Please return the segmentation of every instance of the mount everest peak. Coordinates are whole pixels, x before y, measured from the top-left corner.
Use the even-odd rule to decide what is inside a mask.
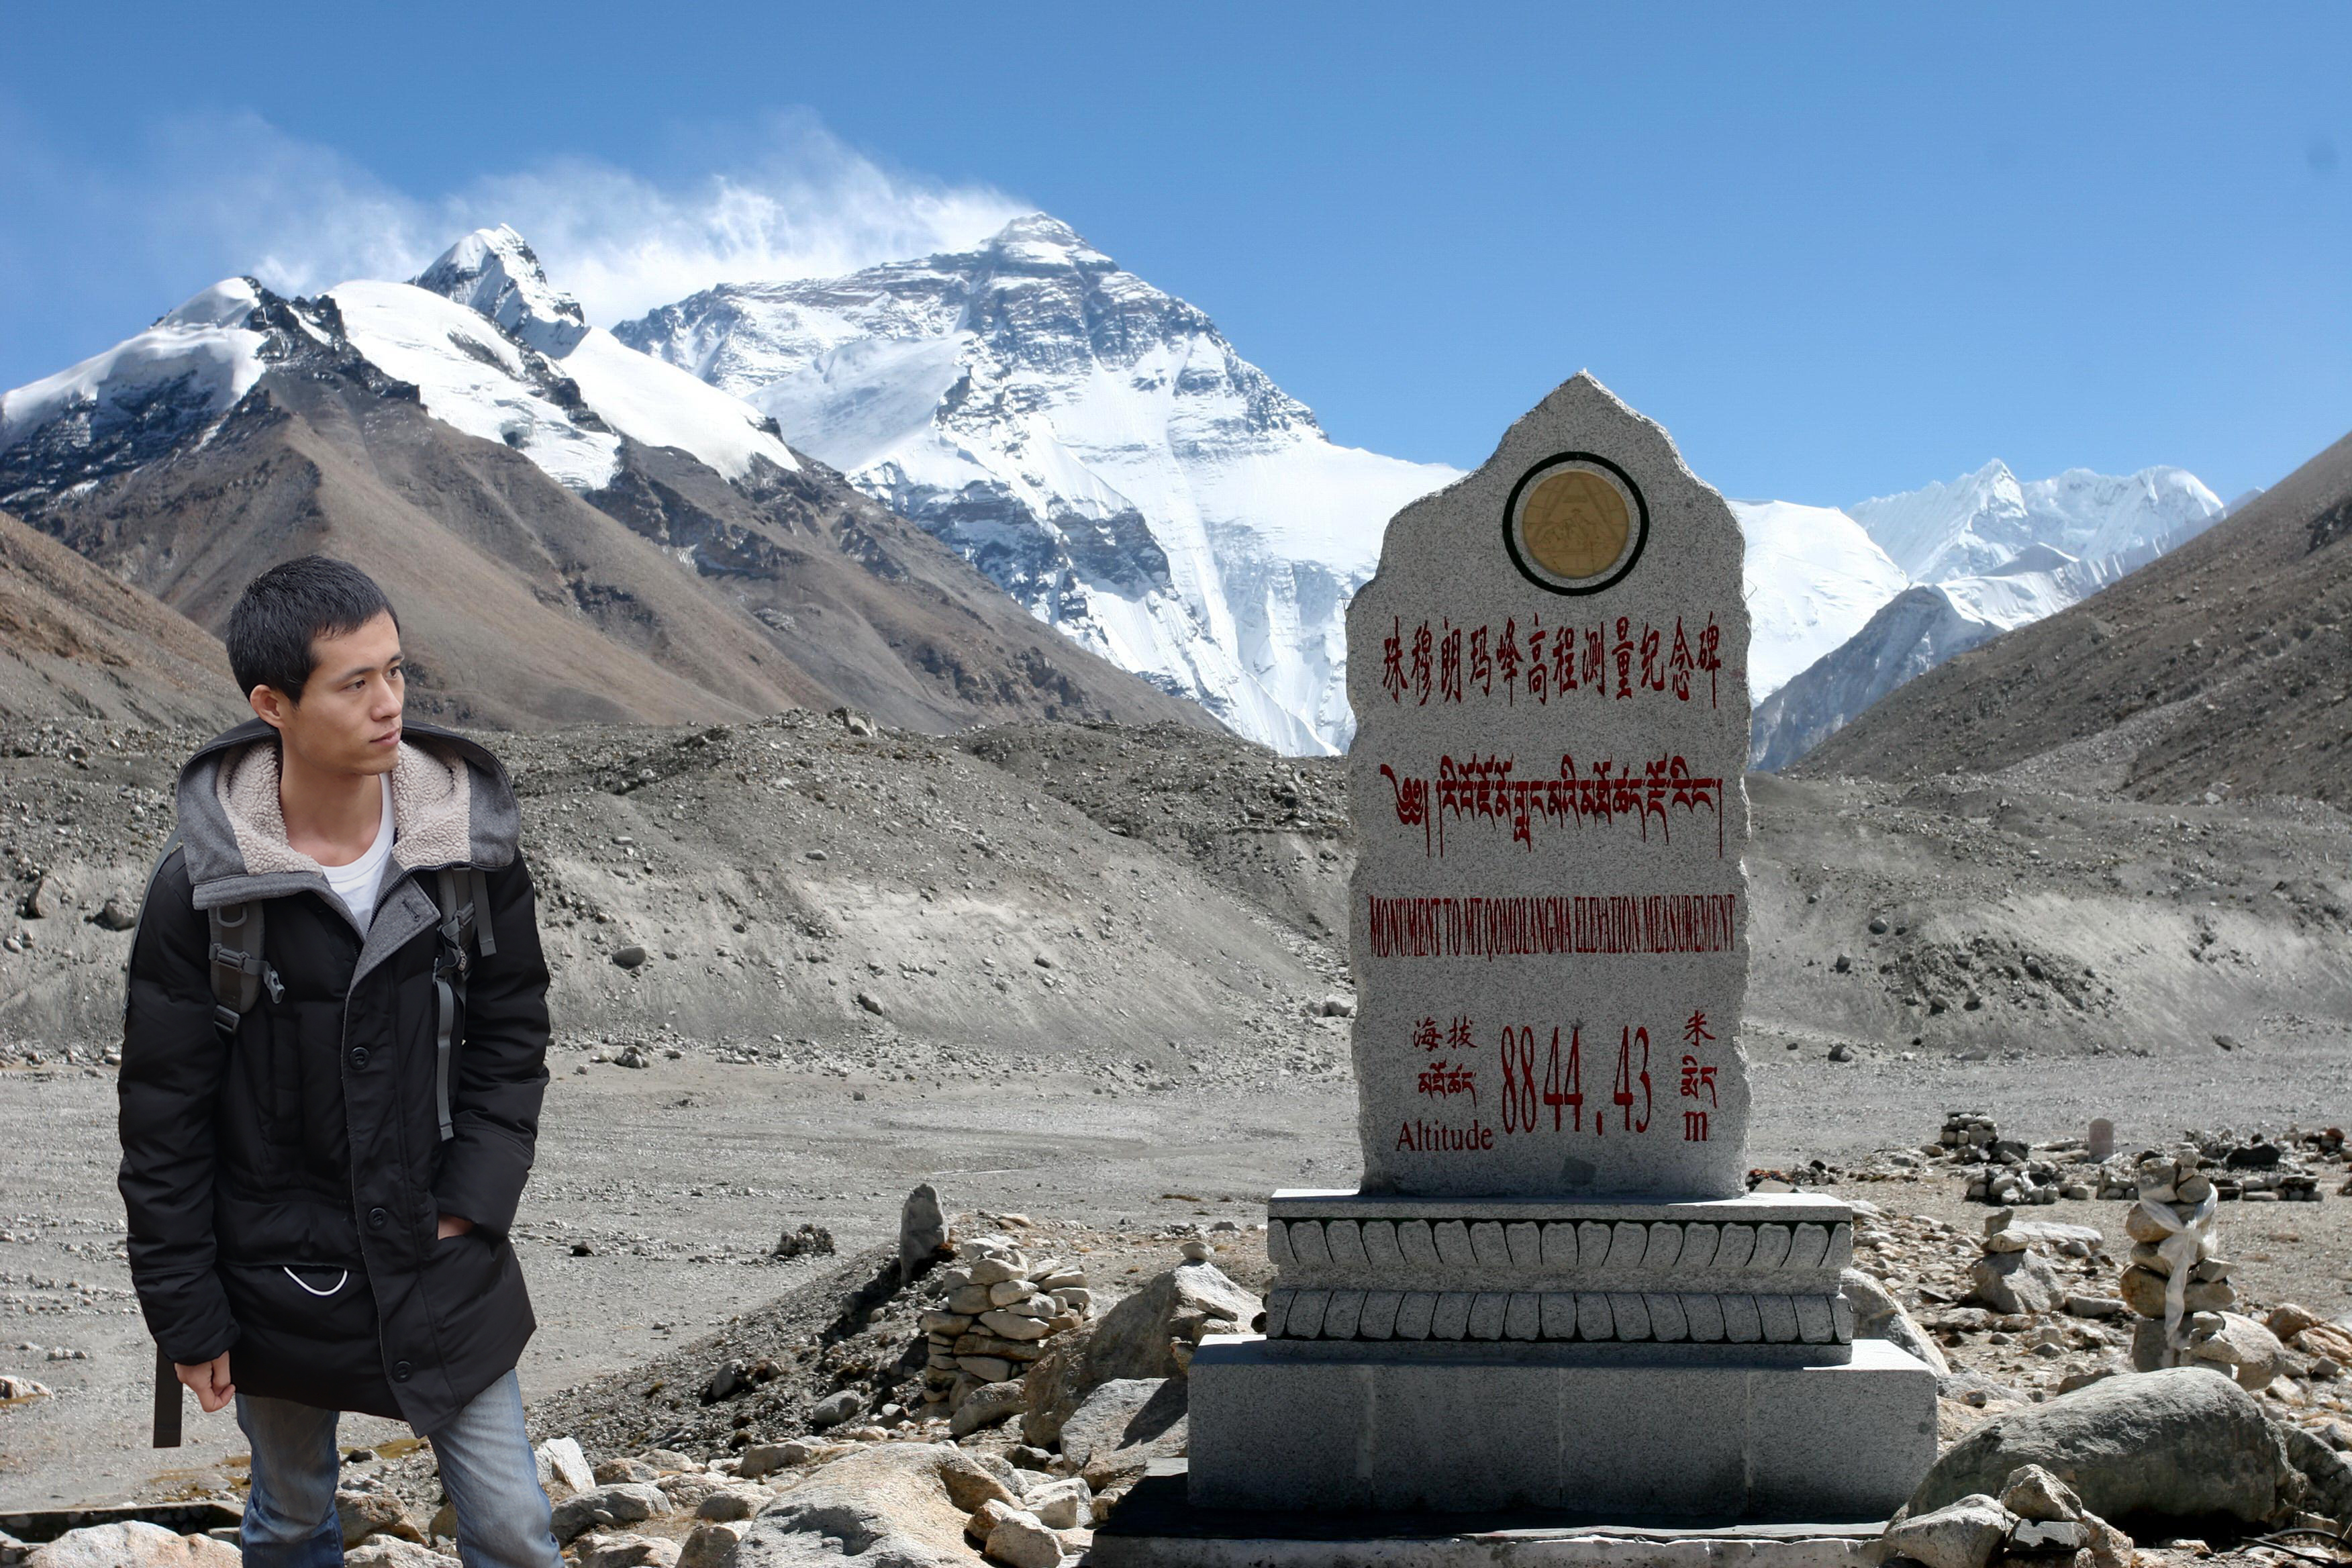
[[[1344,605],[1375,567],[1385,522],[1402,505],[1459,476],[1446,466],[1412,463],[1331,443],[1307,408],[1235,352],[1203,311],[1128,272],[1063,222],[1041,213],[1018,217],[975,247],[819,280],[720,285],[616,329],[617,336],[772,415],[793,445],[839,468],[859,489],[948,541],[1034,615],[1164,689],[1192,697],[1238,732],[1292,753],[1343,750],[1354,727],[1345,701]]]

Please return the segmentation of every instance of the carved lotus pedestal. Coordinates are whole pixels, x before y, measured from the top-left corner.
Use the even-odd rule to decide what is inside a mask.
[[[1281,1192],[1269,1205],[1268,1249],[1278,1267],[1264,1334],[1206,1340],[1191,1366],[1189,1501],[1201,1509],[1464,1512],[1538,1509],[1620,1523],[1881,1521],[1904,1501],[1935,1457],[1935,1374],[1884,1341],[1857,1342],[1837,1280],[1852,1252],[1851,1210],[1832,1198],[1799,1194],[1692,1202],[1412,1198],[1334,1192]]]

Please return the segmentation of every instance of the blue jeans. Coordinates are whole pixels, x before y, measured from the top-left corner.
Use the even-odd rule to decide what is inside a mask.
[[[511,1371],[480,1394],[440,1428],[426,1434],[457,1517],[459,1556],[467,1568],[562,1568],[551,1525],[551,1505],[539,1484],[516,1373]],[[248,1568],[337,1568],[344,1561],[341,1534],[333,1502],[341,1462],[336,1436],[339,1414],[292,1401],[237,1394],[236,1416],[252,1449],[251,1488],[238,1538]]]

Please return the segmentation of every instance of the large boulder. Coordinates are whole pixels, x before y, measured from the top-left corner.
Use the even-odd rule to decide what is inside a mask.
[[[1110,1310],[1089,1339],[1087,1350],[1087,1391],[1115,1378],[1161,1378],[1185,1375],[1185,1363],[1171,1348],[1179,1340],[1189,1344],[1205,1333],[1248,1331],[1263,1307],[1257,1297],[1232,1281],[1209,1261],[1190,1261],[1157,1276]]]
[[[2013,1209],[2003,1209],[1988,1217],[1985,1226],[1984,1251],[1990,1252],[2023,1250],[2030,1247],[2041,1247],[2075,1256],[2086,1256],[2104,1247],[2104,1234],[2095,1227],[2063,1223],[2017,1219]]]
[[[845,1556],[867,1568],[971,1568],[973,1555],[963,1541],[966,1516],[950,1494],[950,1475],[961,1475],[967,1488],[977,1485],[965,1471],[986,1476],[972,1457],[950,1445],[893,1443],[861,1448],[815,1469],[757,1515],[735,1552],[735,1568],[839,1568]]]
[[[2291,1423],[2273,1421],[2273,1428],[2284,1443],[2289,1460],[2309,1483],[2302,1506],[2342,1523],[2352,1523],[2352,1458],[2334,1449],[2315,1435]]]
[[[1055,1531],[1090,1528],[1094,1519],[1094,1493],[1088,1483],[1081,1477],[1070,1477],[1048,1482],[1030,1491],[1021,1501],[1021,1507]]]
[[[576,1555],[578,1568],[677,1568],[682,1552],[677,1541],[645,1536],[635,1532],[622,1532],[612,1535],[589,1535],[577,1543]]]
[[[1841,1274],[1841,1290],[1854,1310],[1853,1336],[1859,1339],[1882,1339],[1925,1363],[1941,1378],[1952,1371],[1940,1347],[1911,1319],[1895,1298],[1877,1279],[1862,1271],[1849,1268]]]
[[[2278,1336],[2259,1321],[2234,1312],[2224,1312],[2220,1329],[2193,1342],[2187,1352],[2192,1363],[2211,1365],[2253,1394],[2263,1391],[2287,1368],[2287,1353]]]
[[[2224,1375],[2202,1368],[2177,1368],[2105,1379],[2039,1405],[2024,1406],[1985,1421],[1941,1456],[1915,1491],[1909,1508],[1916,1518],[1974,1494],[1999,1495],[2014,1471],[2038,1464],[2074,1491],[2083,1507],[2106,1520],[2141,1512],[2178,1517],[2223,1513],[2253,1522],[2273,1514],[2292,1472],[2284,1447],[2252,1397]]]
[[[372,1537],[383,1534],[418,1543],[425,1538],[408,1518],[404,1502],[391,1491],[341,1489],[335,1493],[334,1505],[345,1548],[354,1547]]]
[[[1049,1449],[1060,1443],[1065,1423],[1086,1397],[1086,1349],[1083,1336],[1068,1335],[1034,1363],[1023,1380],[1024,1409],[1020,1428],[1024,1443]]]
[[[1014,1510],[994,1525],[986,1540],[985,1553],[989,1559],[1011,1568],[1060,1568],[1063,1557],[1062,1543],[1056,1532],[1032,1512]]]
[[[960,1438],[1023,1411],[1027,1396],[1024,1384],[1017,1380],[984,1384],[973,1390],[957,1405],[950,1424],[951,1436]]]
[[[2066,1293],[2064,1283],[2053,1264],[2040,1253],[2031,1250],[1987,1252],[1972,1267],[1973,1297],[1991,1310],[2003,1314],[2035,1313],[2056,1310],[2063,1302]]]
[[[737,1568],[741,1539],[751,1528],[746,1521],[712,1521],[699,1524],[688,1535],[681,1547],[676,1568]]]
[[[428,1547],[394,1536],[378,1535],[355,1547],[347,1549],[343,1556],[344,1568],[450,1568],[457,1560],[451,1555],[436,1552]]]
[[[34,1548],[26,1561],[26,1568],[237,1568],[243,1560],[237,1547],[200,1536],[183,1536],[159,1525],[144,1522],[108,1523],[73,1530],[47,1543]]]
[[[1045,1447],[1058,1439],[1063,1423],[1089,1394],[1109,1381],[1181,1378],[1186,1374],[1191,1346],[1204,1334],[1249,1331],[1262,1310],[1261,1301],[1207,1261],[1190,1261],[1157,1276],[1109,1310],[1082,1349],[1056,1350],[1034,1363],[1025,1379],[1026,1408],[1022,1431],[1026,1441]]]
[[[539,1482],[552,1504],[593,1489],[595,1484],[593,1474],[577,1440],[568,1436],[547,1440],[533,1450]]]
[[[2019,1521],[2018,1517],[1989,1495],[1970,1494],[1936,1510],[1913,1515],[1889,1527],[1884,1539],[1889,1555],[1907,1559],[1931,1568],[1984,1568]]]
[[[1152,1458],[1184,1457],[1189,1441],[1188,1404],[1189,1384],[1183,1379],[1146,1380],[1116,1379],[1094,1390],[1062,1426],[1062,1451],[1091,1484],[1103,1488],[1141,1475]]]
[[[913,1279],[943,1254],[949,1241],[949,1227],[935,1187],[924,1182],[912,1188],[902,1207],[899,1238],[899,1268],[902,1284]]]
[[[604,1530],[638,1522],[670,1510],[669,1499],[652,1482],[628,1482],[602,1485],[553,1505],[551,1526],[558,1544],[565,1544],[591,1529]]]

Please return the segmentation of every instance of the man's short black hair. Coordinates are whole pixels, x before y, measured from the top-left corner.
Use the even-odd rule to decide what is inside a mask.
[[[298,703],[312,669],[314,640],[352,633],[380,615],[391,615],[397,630],[397,615],[378,584],[357,566],[328,556],[310,555],[289,560],[263,573],[247,586],[231,612],[226,642],[231,668],[243,693],[265,684]]]

